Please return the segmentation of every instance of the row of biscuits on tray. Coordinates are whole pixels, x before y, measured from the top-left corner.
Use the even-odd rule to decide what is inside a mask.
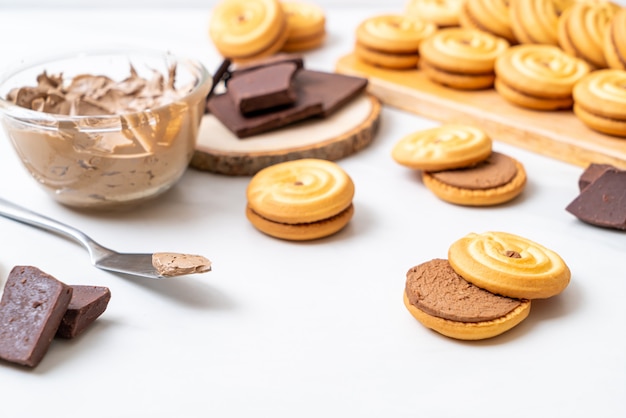
[[[626,137],[626,34],[626,9],[610,1],[572,0],[448,0],[439,2],[411,0],[403,12],[372,16],[361,22],[356,30],[355,55],[368,64],[395,70],[420,69],[432,81],[454,89],[471,90],[494,88],[505,100],[519,107],[544,111],[572,109],[577,117],[590,128],[608,135]]]
[[[568,286],[571,276],[569,268],[557,253],[526,238],[504,232],[490,231],[479,234],[471,233],[451,244],[447,257],[424,262],[407,270],[403,301],[408,311],[423,325],[449,337],[466,340],[474,340],[494,337],[516,326],[529,315],[532,300],[549,298],[558,295]],[[273,164],[255,173],[248,184],[246,215],[252,225],[266,235],[284,240],[303,241],[322,238],[339,232],[348,225],[355,212],[353,201],[356,188],[351,176],[336,162],[312,158],[307,158]],[[526,173],[522,164],[509,156],[493,151],[491,139],[479,127],[445,124],[439,127],[412,133],[396,142],[391,155],[397,163],[421,172],[424,185],[442,200],[462,206],[491,206],[511,201],[523,192],[526,182]],[[371,20],[357,28],[357,33],[363,32],[362,26],[374,26],[373,32],[391,33],[412,32],[415,24],[434,35],[444,33],[444,26],[459,26],[453,14],[447,13],[448,23],[431,24],[424,19],[397,17]],[[500,52],[508,51],[513,43],[483,31],[472,29],[473,38],[456,41],[458,47],[493,42],[501,46],[499,52],[478,64],[471,60],[470,65],[484,65],[493,73],[495,58]],[[449,13],[450,6],[463,1],[411,1],[408,8],[422,8],[419,14],[434,17],[437,8],[443,5]],[[411,68],[415,68],[423,57],[411,57]],[[221,48],[223,57],[234,58]],[[495,76],[490,75],[489,88],[493,85]],[[389,62],[405,59],[396,55]],[[399,45],[398,38],[393,38],[392,44]],[[606,171],[615,175],[615,169]]]

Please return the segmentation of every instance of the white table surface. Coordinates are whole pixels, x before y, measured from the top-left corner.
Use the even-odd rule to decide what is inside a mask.
[[[110,306],[87,333],[72,341],[55,340],[41,364],[32,370],[0,362],[0,417],[265,417],[530,417],[626,417],[626,267],[626,237],[623,232],[595,228],[579,221],[563,209],[576,195],[580,168],[497,142],[493,146],[524,163],[530,180],[522,196],[509,204],[492,208],[466,208],[443,203],[423,187],[416,174],[396,164],[389,155],[393,145],[404,135],[437,123],[385,106],[377,138],[368,148],[339,162],[356,183],[355,216],[347,228],[336,236],[304,244],[268,238],[253,228],[244,217],[246,177],[227,177],[190,169],[175,188],[162,197],[129,212],[94,214],[77,212],[53,202],[26,173],[3,133],[0,140],[0,196],[80,228],[104,245],[127,252],[175,251],[204,254],[214,262],[212,273],[160,281],[125,279],[91,267],[85,250],[73,242],[0,218],[0,285],[14,265],[34,265],[69,284],[106,285],[112,290]],[[572,282],[560,296],[534,302],[529,318],[505,335],[479,342],[460,342],[429,331],[410,315],[401,302],[407,269],[432,258],[445,258],[449,244],[468,233],[501,230],[524,236],[559,252],[572,271]],[[200,58],[212,72],[221,61],[207,36],[209,9],[158,10],[15,10],[0,11],[0,52],[2,66],[56,51],[122,45],[166,49]],[[387,9],[327,9],[328,40],[323,49],[305,55],[308,68],[332,71],[338,57],[352,50],[354,28],[364,18]]]

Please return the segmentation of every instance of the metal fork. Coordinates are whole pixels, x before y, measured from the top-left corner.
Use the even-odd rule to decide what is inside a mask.
[[[153,254],[143,253],[120,253],[105,247],[99,244],[82,232],[75,228],[32,211],[0,198],[0,216],[20,222],[40,229],[59,234],[74,240],[83,245],[89,253],[93,265],[98,268],[118,273],[148,278],[159,279],[172,276],[163,276],[153,264]],[[196,272],[204,272],[209,270],[204,270]]]

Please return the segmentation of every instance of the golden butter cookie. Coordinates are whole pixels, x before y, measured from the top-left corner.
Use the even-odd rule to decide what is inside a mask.
[[[574,88],[574,113],[584,124],[597,131],[611,135],[626,137],[626,71],[617,69],[605,69],[592,72],[579,81]]]
[[[471,233],[453,243],[450,247],[448,253],[448,259],[453,269],[466,280],[493,293],[513,298],[530,299],[549,298],[562,292],[569,285],[571,274],[569,268],[557,253],[526,238],[504,232],[486,232],[481,234]]]
[[[405,306],[414,317],[425,326],[448,337],[465,340],[477,340],[489,338],[502,334],[520,323],[529,315],[532,301],[514,299],[493,294],[468,282],[454,271],[446,259],[435,259],[410,268],[406,275],[406,283],[403,297]]]
[[[508,0],[466,0],[463,4],[460,14],[460,26],[467,28],[478,29],[506,39],[511,45],[518,42],[512,30]]]
[[[609,24],[605,33],[603,44],[603,50],[607,64],[609,68],[626,70],[626,7],[623,7],[622,9],[615,13]]]
[[[453,88],[468,90],[490,88],[493,84],[495,77],[494,67],[496,58],[509,47],[509,43],[504,39],[476,29],[462,28],[447,28],[440,30],[423,41],[419,48],[420,60],[419,66],[430,79],[436,82]]]
[[[287,40],[288,33],[287,28],[287,18],[278,0],[223,0],[214,7],[210,20],[209,35],[220,54],[235,61],[241,61],[252,60],[269,56],[279,51]]]
[[[510,0],[509,2],[512,30],[519,43],[546,44],[558,46],[558,26],[560,17],[564,10],[574,4],[576,0]]]
[[[396,143],[392,150],[392,158],[398,163],[409,168],[430,171],[438,171],[470,166],[488,158],[492,151],[492,140],[482,130],[468,125],[446,124],[434,128],[413,132],[405,136]]]
[[[281,5],[286,16],[288,34],[286,42],[282,47],[282,51],[289,52],[299,52],[317,48],[323,44],[326,36],[326,31],[325,27],[326,17],[323,9],[318,5],[311,3],[291,1],[282,1]]]
[[[386,68],[399,69],[416,68],[419,57],[419,46],[422,40],[434,33],[437,29],[436,24],[414,17],[401,14],[386,14],[371,17],[366,19],[359,24],[356,30],[356,38],[355,53],[357,57],[369,64]]]
[[[471,167],[439,172],[422,172],[423,184],[439,198],[450,203],[466,206],[491,206],[501,204],[512,200],[522,193],[526,185],[527,177],[523,165],[518,161],[506,155],[497,152],[493,152],[486,160]]]
[[[465,0],[409,0],[406,4],[405,9],[405,13],[425,20],[433,23],[440,28],[460,26],[459,17],[462,5]]]
[[[355,188],[352,180],[340,166],[333,162],[320,159],[300,159],[277,164],[264,168],[253,176],[246,190],[247,202],[246,215],[251,223],[259,230],[271,236],[289,240],[310,240],[330,235],[343,229],[352,217],[353,211],[352,200]]]
[[[566,10],[559,20],[558,31],[558,39],[560,47],[567,53],[585,60],[595,68],[599,69],[608,67],[603,48],[605,34],[614,15],[620,10],[620,6],[610,2],[594,3],[583,2],[575,4]]]
[[[573,103],[572,92],[574,84],[590,71],[590,67],[585,61],[569,55],[556,46],[535,44],[524,44],[511,47],[496,60],[495,67],[496,76],[495,87],[502,97],[514,104],[523,107],[538,110],[551,110],[572,108]]]

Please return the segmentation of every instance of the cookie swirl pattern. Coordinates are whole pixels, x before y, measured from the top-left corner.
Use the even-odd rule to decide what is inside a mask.
[[[278,51],[287,38],[286,23],[286,17],[280,3],[276,0],[224,0],[214,8],[210,21],[209,34],[219,52],[224,56],[235,59],[241,59],[265,56]]]
[[[398,51],[407,52],[417,52],[421,41],[436,31],[436,26],[432,23],[421,19],[403,15],[382,15],[369,18],[362,22],[357,28],[357,37],[359,41],[370,47],[382,50],[388,50],[390,47]]]
[[[448,255],[449,261],[454,270],[464,278],[477,286],[494,293],[516,298],[528,299],[547,298],[558,294],[564,290],[569,283],[571,275],[569,269],[561,257],[553,251],[528,239],[513,234],[501,232],[486,232],[481,234],[471,233],[453,243],[450,247]]]
[[[471,126],[447,124],[435,128],[414,132],[403,137],[394,147],[392,151],[392,158],[400,164],[411,168],[429,171],[436,171],[464,167],[485,159],[491,154],[492,146],[492,140],[481,130]]]
[[[591,128],[601,132],[622,137],[626,136],[626,71],[617,69],[605,69],[592,72],[575,85],[573,96],[575,101],[574,111],[581,121]]]
[[[607,68],[607,63],[603,48],[605,33],[615,13],[620,10],[619,6],[610,2],[605,2],[601,3],[577,3],[566,10],[559,21],[558,30],[558,36],[559,44],[563,50],[572,55],[577,56],[585,60],[596,68]]]
[[[482,30],[504,38],[511,43],[517,43],[517,40],[512,30],[508,0],[466,0],[463,4],[460,15],[460,24],[462,27],[471,28]]]
[[[265,168],[250,181],[247,191],[247,197],[249,204],[256,213],[273,221],[290,224],[312,222],[335,215],[350,206],[354,193],[354,184],[344,170],[334,163],[325,160],[305,159],[279,164]]]
[[[407,14],[417,16],[426,20],[434,23],[440,28],[458,26],[459,24],[459,16],[464,0],[410,0],[407,4],[405,9]]]
[[[603,43],[603,51],[609,68],[626,70],[626,7],[624,7],[615,14],[612,19],[606,30]]]
[[[495,65],[496,80],[495,87],[503,98],[519,106],[539,110],[569,109],[573,106],[572,90],[576,82],[589,73],[591,67],[583,60],[569,55],[556,46],[533,44],[522,44],[510,48],[497,59]]]
[[[477,30],[457,28],[452,28],[439,31],[424,42],[421,51],[422,57],[427,56],[428,61],[450,71],[465,72],[477,74],[493,71],[495,59],[509,47],[508,42],[502,38]]]
[[[510,5],[511,25],[513,32],[520,43],[548,44],[558,46],[558,29],[559,19],[564,10],[575,2],[572,0],[558,1],[552,0],[510,0]]]

